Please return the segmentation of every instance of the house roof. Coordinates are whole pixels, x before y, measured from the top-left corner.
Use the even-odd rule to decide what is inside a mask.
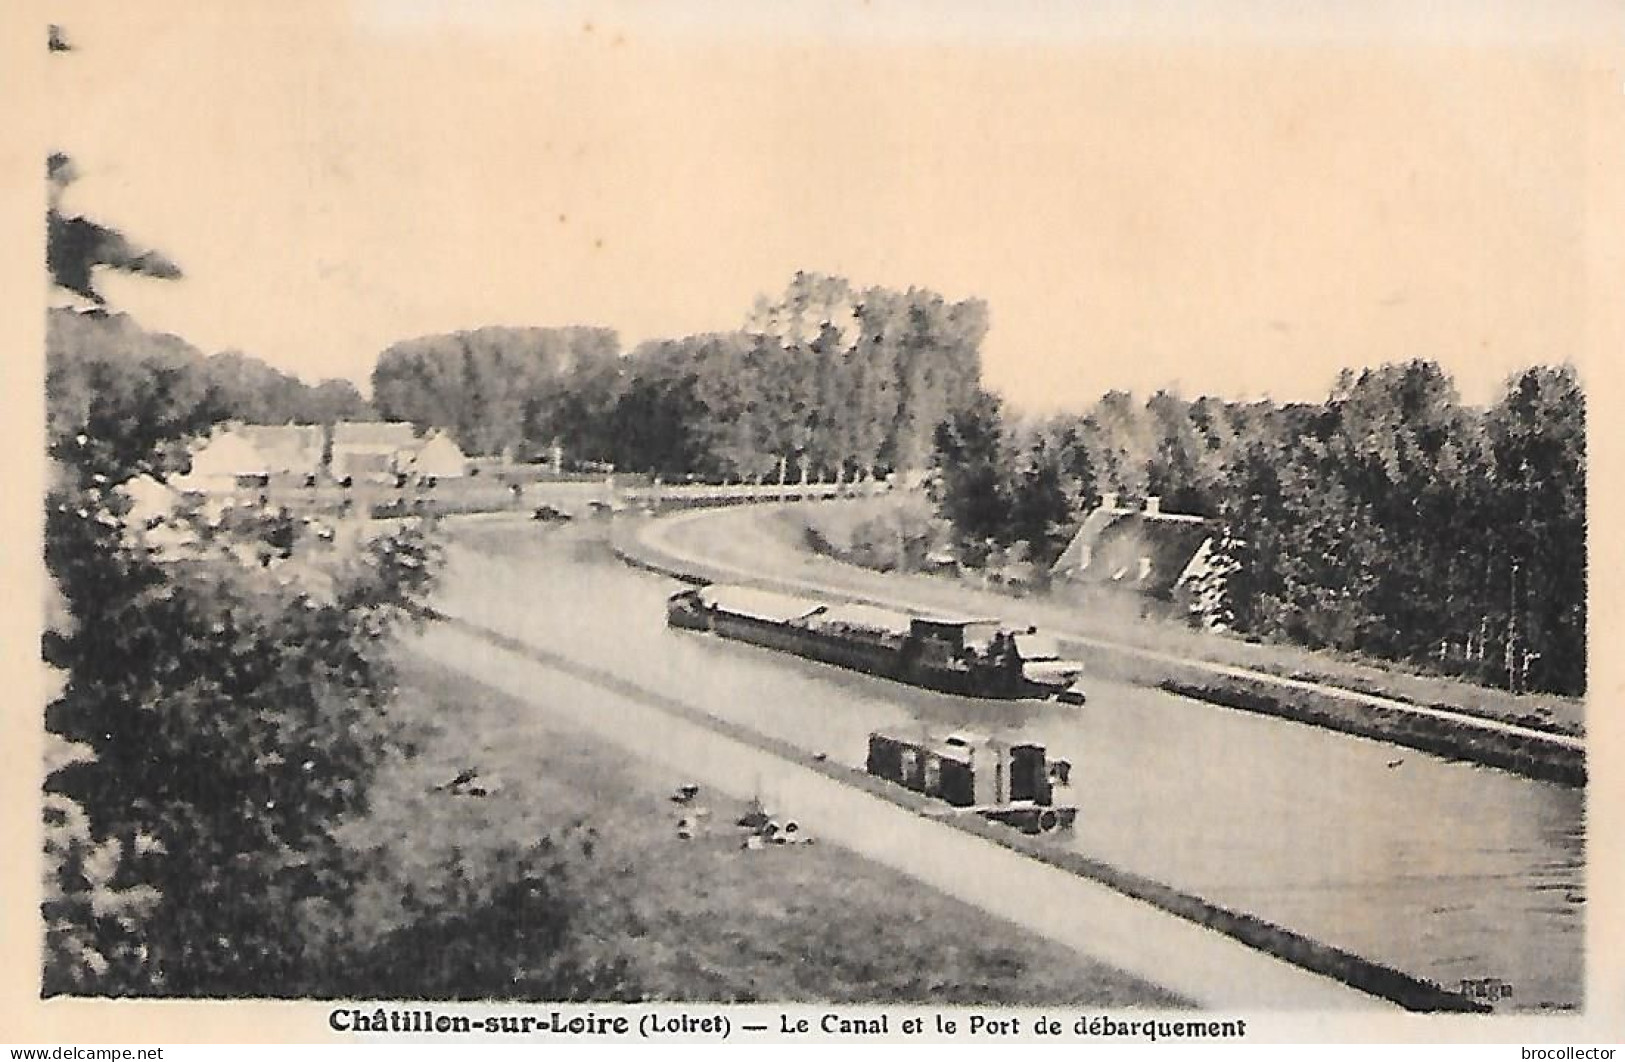
[[[463,455],[463,450],[453,437],[444,431],[436,428],[416,444],[416,451],[421,452],[428,449],[432,446],[455,451],[459,455]]]
[[[416,438],[412,424],[408,422],[358,422],[338,421],[333,426],[333,443],[335,447],[346,446],[390,446],[403,449],[415,446]]]
[[[191,476],[208,475],[242,475],[263,474],[269,471],[267,459],[253,441],[234,426],[217,432],[194,444],[191,453]],[[184,480],[190,477],[178,477]]]
[[[421,440],[417,440],[405,453],[405,461],[408,466],[415,467],[423,466],[427,460],[429,468],[440,468],[454,467],[460,471],[467,463],[468,459],[459,445],[449,434],[437,429]]]
[[[291,471],[314,472],[320,467],[324,443],[324,432],[320,426],[286,425],[244,425],[233,429],[248,440],[265,459],[271,471]]]
[[[1208,520],[1196,515],[1102,506],[1092,511],[1051,569],[1055,575],[1090,582],[1110,583],[1129,587],[1153,596],[1167,597],[1213,532]]]
[[[170,485],[149,474],[142,474],[129,480],[117,489],[129,500],[130,507],[126,516],[129,521],[139,524],[170,515],[184,499],[182,493]]]
[[[1062,574],[1083,566],[1088,552],[1099,539],[1107,527],[1121,517],[1137,511],[1102,505],[1091,511],[1063,552],[1051,566],[1052,573]]]

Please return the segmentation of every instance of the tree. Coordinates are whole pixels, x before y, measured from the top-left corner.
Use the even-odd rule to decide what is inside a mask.
[[[47,217],[47,271],[53,283],[88,300],[96,306],[105,306],[105,301],[95,285],[95,271],[102,267],[160,279],[178,279],[183,275],[175,263],[157,251],[139,248],[118,230],[82,216],[65,212],[62,205],[63,196],[78,176],[69,155],[54,152],[47,160],[47,175],[49,190]],[[55,46],[59,38],[53,33],[52,51],[68,50]]]
[[[788,355],[790,372],[770,379],[786,390],[781,404],[770,395],[767,404],[778,405],[779,423],[790,422],[796,447],[817,470],[834,473],[923,468],[928,462],[936,426],[969,401],[980,380],[980,344],[987,330],[987,306],[977,299],[951,303],[935,292],[913,288],[901,292],[877,286],[857,291],[844,278],[798,272],[778,300],[759,299],[746,324],[747,331],[770,338]]]
[[[1585,691],[1587,566],[1585,399],[1573,367],[1533,368],[1511,379],[1501,400],[1488,413],[1486,425],[1495,485],[1491,504],[1505,530],[1497,543],[1505,555],[1504,597],[1509,604],[1503,653],[1509,683],[1576,693]]]
[[[375,415],[371,406],[352,382],[346,379],[324,379],[306,391],[300,403],[302,412],[295,419],[301,423],[329,425],[342,420],[371,420]]]
[[[1109,484],[1115,492],[1131,497],[1142,497],[1151,492],[1148,473],[1156,448],[1155,435],[1131,393],[1113,390],[1095,403],[1082,424],[1081,433],[1091,452],[1093,466],[1097,469],[1103,484]]]
[[[344,903],[345,855],[332,832],[342,818],[363,808],[369,779],[391,745],[388,637],[432,570],[430,545],[409,535],[376,543],[356,566],[339,575],[329,600],[285,587],[268,571],[223,562],[168,572],[106,543],[94,553],[72,549],[76,537],[57,530],[49,555],[74,619],[74,630],[51,645],[51,660],[71,677],[46,717],[51,731],[90,750],[93,757],[57,771],[47,785],[83,806],[98,838],[120,839],[124,880],[154,887],[159,897],[139,936],[144,960],[137,978],[98,986],[113,993],[243,994],[293,975],[304,945],[289,924],[302,903]]]
[[[393,344],[380,355],[372,376],[374,405],[384,418],[411,421],[421,429],[436,427],[449,431],[468,454],[545,449],[560,435],[556,411],[562,406],[566,386],[572,378],[589,379],[593,367],[615,362],[619,354],[618,338],[612,330],[583,327],[547,328],[486,327],[470,331],[422,337]]]
[[[1006,449],[1000,403],[996,396],[981,390],[967,407],[943,422],[935,433],[934,475],[936,484],[935,495],[939,511],[953,526],[962,561],[979,565],[993,546],[1010,541],[1008,520],[1011,494],[1007,479],[1010,460]]]
[[[1041,437],[1027,454],[1026,466],[1013,486],[1007,536],[1010,540],[1028,543],[1030,560],[1047,567],[1061,554],[1073,529],[1073,509],[1066,487],[1061,455],[1052,450]]]
[[[45,995],[315,995],[346,987],[359,996],[378,992],[338,972],[379,969],[380,961],[350,915],[358,881],[386,871],[340,840],[339,825],[367,808],[369,782],[383,760],[402,750],[401,727],[388,712],[394,695],[392,635],[423,612],[439,551],[426,529],[408,526],[320,559],[292,557],[296,527],[283,513],[251,509],[210,521],[181,503],[156,519],[161,527],[186,529],[188,545],[178,554],[157,552],[147,519],[131,519],[131,482],[185,470],[189,439],[256,398],[242,391],[268,384],[291,406],[319,392],[335,412],[360,396],[338,384],[306,393],[298,383],[242,355],[207,360],[177,337],[147,333],[125,316],[54,311],[47,318],[49,492],[46,499],[45,558],[52,589],[42,655],[63,680],[44,715],[55,744],[46,785]],[[433,916],[486,931],[488,969],[512,968],[517,944],[567,947],[580,933],[571,894],[536,876],[557,868],[534,860],[498,877],[486,908],[438,910]],[[158,255],[129,256],[110,229],[61,215],[53,192],[49,267],[58,282],[101,305],[91,280],[102,264],[171,278],[180,274]],[[562,992],[610,990],[632,994],[616,963],[584,962],[576,949],[523,957]],[[65,185],[67,160],[53,156],[50,175]],[[531,920],[545,921],[547,933],[511,933]],[[67,47],[53,28],[52,51]]]

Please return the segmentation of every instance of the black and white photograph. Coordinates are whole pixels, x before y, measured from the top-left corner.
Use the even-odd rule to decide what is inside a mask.
[[[1617,1043],[1625,1028],[1615,708],[1619,612],[1605,473],[1619,356],[1617,217],[1625,12],[1606,2],[1387,4],[820,1],[803,5],[396,0],[216,4],[67,2],[7,20],[39,80],[22,193],[35,234],[15,292],[12,583],[7,949],[18,1042],[564,1043],[568,1042],[1229,1044],[1290,1041]]]

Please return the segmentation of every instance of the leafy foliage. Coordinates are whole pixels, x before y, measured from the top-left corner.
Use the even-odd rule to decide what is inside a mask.
[[[1027,429],[1022,444],[990,405],[947,423],[936,433],[942,515],[953,522],[967,558],[974,563],[990,544],[1028,543],[1037,560],[1049,560],[1099,496],[1109,492],[1130,500],[1160,496],[1164,509],[1210,517],[1224,588],[1202,587],[1205,610],[1244,634],[1371,654],[1513,688],[1577,694],[1585,689],[1585,404],[1572,368],[1532,368],[1510,380],[1502,398],[1488,410],[1462,406],[1447,375],[1432,362],[1415,361],[1344,374],[1326,401],[1317,405],[1241,404],[1206,397],[1192,402],[1161,391],[1140,406],[1124,391],[1107,394],[1082,418],[1063,417]]]
[[[812,476],[852,477],[926,466],[936,425],[970,399],[980,374],[979,346],[987,327],[986,306],[975,299],[953,304],[926,290],[855,289],[841,278],[798,273],[780,300],[761,299],[742,330],[651,341],[620,359],[614,334],[600,329],[491,328],[413,340],[384,350],[373,375],[375,401],[383,415],[450,430],[467,452],[539,454],[561,441],[577,459],[609,463],[626,470],[748,479]]]
[[[51,192],[47,214],[47,268],[53,283],[99,306],[105,303],[94,282],[95,269],[106,267],[132,274],[161,279],[177,279],[182,275],[178,266],[159,252],[139,248],[120,231],[82,216],[65,212],[61,204],[64,192],[78,175],[68,155],[56,152],[47,159],[47,176]],[[51,28],[51,52],[71,51],[58,26]]]
[[[82,314],[59,308],[50,311],[47,333],[47,417],[53,439],[82,433],[104,446],[119,440],[136,448],[126,453],[105,455],[109,461],[135,460],[160,439],[167,440],[171,458],[179,459],[184,438],[221,420],[238,419],[256,423],[316,424],[369,416],[369,406],[349,381],[327,380],[313,386],[242,353],[227,352],[207,357],[180,337],[146,331],[126,315],[115,313]],[[135,474],[157,468],[129,465]]]
[[[935,434],[935,495],[942,513],[954,528],[962,558],[972,564],[980,563],[994,545],[1010,541],[1009,519],[1012,511],[1009,466],[1012,460],[1005,442],[998,398],[980,391],[969,407],[941,424]]]
[[[407,879],[400,858],[353,843],[344,830],[367,815],[373,778],[420,739],[396,720],[392,644],[431,592],[440,552],[428,529],[408,526],[362,538],[350,548],[300,551],[296,526],[274,513],[209,523],[194,509],[178,507],[171,522],[193,523],[189,550],[163,559],[144,547],[145,527],[129,523],[123,486],[140,474],[161,478],[186,466],[184,440],[224,414],[205,360],[177,339],[146,334],[125,317],[53,315],[50,438],[53,478],[46,506],[46,559],[56,592],[43,655],[64,680],[46,712],[46,727],[63,750],[47,777],[46,990],[47,994],[236,996],[249,995],[506,995],[537,990],[565,998],[636,995],[635,986],[611,938],[595,936],[581,913],[592,853],[547,842],[535,852],[508,852],[473,866],[455,849],[413,884],[425,902],[398,905],[387,923],[356,899]],[[445,945],[436,964],[406,961],[426,939]]]
[[[546,447],[570,416],[564,408],[572,379],[592,379],[595,369],[614,362],[619,352],[618,338],[612,330],[593,328],[490,328],[426,337],[396,343],[381,353],[372,376],[374,399],[384,418],[413,421],[419,428],[438,427],[449,431],[466,453],[487,454]]]

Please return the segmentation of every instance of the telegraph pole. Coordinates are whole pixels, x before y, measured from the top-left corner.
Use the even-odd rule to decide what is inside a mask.
[[[1507,671],[1508,689],[1515,694],[1519,692],[1517,678],[1517,641],[1518,637],[1517,612],[1517,579],[1520,568],[1518,561],[1513,561],[1510,572],[1509,587],[1509,608],[1505,654],[1505,664]]]

